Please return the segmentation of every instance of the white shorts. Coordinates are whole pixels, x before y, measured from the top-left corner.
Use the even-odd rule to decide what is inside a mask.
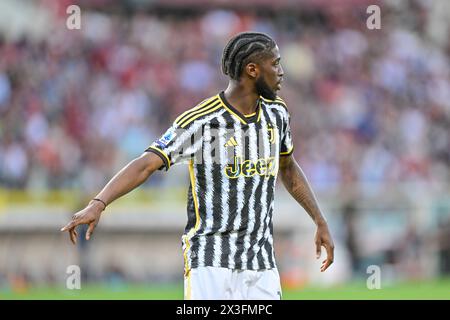
[[[184,298],[187,300],[281,300],[281,291],[280,278],[277,269],[262,270],[258,271],[250,270],[238,270],[216,267],[198,267],[190,270],[188,274],[184,276]]]

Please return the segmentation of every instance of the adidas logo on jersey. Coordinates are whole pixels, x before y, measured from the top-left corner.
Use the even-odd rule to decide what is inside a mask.
[[[224,146],[227,147],[234,147],[238,145],[238,144],[235,139],[234,137],[231,137],[225,144]]]

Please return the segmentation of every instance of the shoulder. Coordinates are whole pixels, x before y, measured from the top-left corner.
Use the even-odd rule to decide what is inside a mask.
[[[271,100],[261,97],[263,104],[269,109],[274,109],[282,113],[283,115],[288,116],[289,116],[289,111],[286,103],[281,97],[277,96],[275,100]]]
[[[186,128],[195,122],[199,122],[206,121],[209,115],[219,111],[222,107],[222,103],[219,97],[219,94],[217,94],[204,100],[198,104],[194,107],[189,109],[181,114],[175,119],[174,124],[178,127],[182,128]]]

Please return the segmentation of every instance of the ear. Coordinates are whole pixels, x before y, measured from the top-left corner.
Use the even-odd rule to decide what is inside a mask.
[[[255,79],[259,76],[260,72],[259,66],[255,63],[251,62],[245,66],[245,71],[249,77]]]

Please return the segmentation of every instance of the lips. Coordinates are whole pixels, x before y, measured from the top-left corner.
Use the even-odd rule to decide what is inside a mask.
[[[283,81],[283,79],[281,79],[277,82],[277,86],[279,90],[281,87],[281,85]]]

